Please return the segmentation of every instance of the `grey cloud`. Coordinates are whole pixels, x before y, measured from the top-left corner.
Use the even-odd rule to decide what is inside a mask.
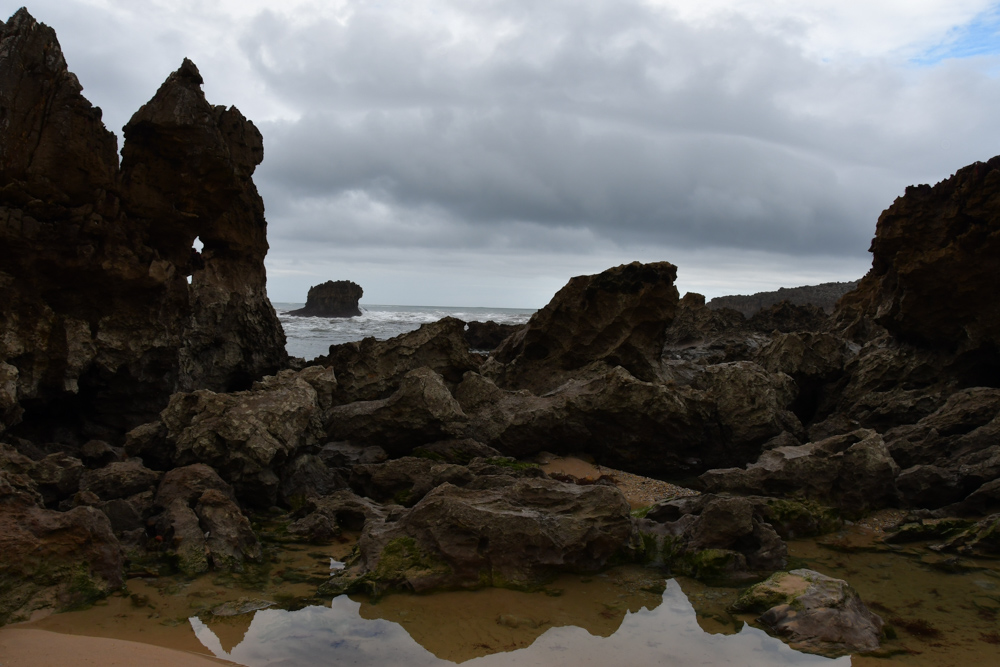
[[[738,20],[696,29],[637,2],[580,2],[569,3],[487,2],[460,16],[476,23],[485,43],[457,37],[440,24],[408,23],[389,12],[361,7],[346,24],[322,19],[301,27],[273,14],[262,14],[239,41],[272,93],[303,112],[301,119],[266,124],[267,158],[260,174],[277,234],[345,242],[477,247],[520,236],[531,247],[565,247],[547,229],[587,230],[593,243],[731,246],[805,253],[864,253],[878,215],[909,181],[939,169],[941,148],[924,144],[921,125],[932,126],[956,114],[933,94],[943,87],[975,109],[997,96],[997,84],[972,73],[959,78],[929,75],[921,88],[882,62],[864,65],[862,71],[812,62],[793,47]],[[383,209],[382,225],[370,225],[348,203],[357,192]],[[985,116],[955,136],[966,155],[983,148],[969,145],[989,126]],[[440,226],[413,223],[436,216]]]

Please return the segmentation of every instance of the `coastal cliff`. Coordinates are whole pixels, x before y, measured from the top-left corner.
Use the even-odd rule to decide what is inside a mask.
[[[3,119],[0,153],[0,432],[20,422],[24,435],[80,442],[126,430],[155,416],[175,391],[203,388],[224,391],[246,388],[256,377],[279,370],[286,361],[283,332],[266,295],[264,260],[267,246],[263,204],[250,177],[264,156],[260,132],[237,109],[210,105],[201,90],[202,79],[195,65],[186,59],[124,128],[125,143],[119,167],[116,137],[103,126],[100,112],[81,95],[81,85],[68,69],[53,30],[21,9],[0,27],[0,115]],[[61,435],[49,428],[53,411],[60,419]],[[192,248],[197,238],[205,245],[200,252]]]

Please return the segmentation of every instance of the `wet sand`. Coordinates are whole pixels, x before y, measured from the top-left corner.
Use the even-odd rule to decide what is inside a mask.
[[[0,629],[0,663],[4,667],[64,667],[68,665],[79,667],[133,667],[140,665],[147,667],[215,667],[234,664],[204,654],[182,651],[131,641],[96,637],[69,635],[44,630],[23,628],[13,626]]]

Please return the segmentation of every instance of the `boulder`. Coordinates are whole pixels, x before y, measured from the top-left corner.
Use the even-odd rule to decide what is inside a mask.
[[[314,495],[324,496],[340,489],[347,488],[348,484],[344,477],[335,470],[328,467],[320,456],[313,454],[300,454],[282,468],[278,494],[279,502],[288,507],[296,507],[301,505],[307,497]]]
[[[381,447],[357,444],[346,441],[338,441],[336,442],[329,442],[320,448],[318,455],[325,465],[330,468],[350,470],[354,465],[361,464],[380,463],[387,460],[388,456]]]
[[[504,456],[503,454],[494,448],[470,438],[444,440],[416,447],[412,452],[413,456],[444,462],[465,465],[469,464],[473,459],[480,458],[485,459]]]
[[[544,479],[522,479],[506,477],[480,477],[463,489],[446,483],[429,492],[414,508],[395,511],[383,521],[368,521],[361,536],[357,559],[319,588],[325,593],[347,590],[366,590],[377,593],[394,589],[420,591],[442,588],[475,588],[485,586],[525,587],[540,584],[559,571],[593,572],[603,568],[614,555],[629,549],[632,530],[628,503],[614,486],[577,486]]]
[[[351,488],[360,495],[381,502],[390,502],[409,507],[420,501],[428,492],[444,483],[463,486],[471,482],[475,476],[465,466],[437,462],[426,458],[405,457],[376,464],[364,464],[355,466],[350,477]]]
[[[151,470],[142,465],[141,461],[134,460],[112,463],[103,468],[87,471],[82,477],[80,488],[93,493],[103,500],[110,500],[128,497],[155,488],[158,484],[162,473]]]
[[[387,398],[398,389],[404,375],[419,368],[429,368],[444,378],[446,382],[453,385],[459,382],[466,371],[479,369],[481,361],[470,353],[464,337],[464,322],[451,317],[446,317],[436,322],[422,325],[419,329],[381,342],[370,336],[361,341],[330,346],[329,356],[315,358],[314,363],[330,367],[335,371],[338,381],[337,402],[342,404],[362,400],[367,401]]]
[[[706,306],[704,296],[696,293],[686,293],[680,301],[674,317],[665,330],[664,344],[661,356],[661,364],[682,361],[704,364],[746,360],[751,358],[760,345],[766,343],[766,336],[747,330],[745,318],[738,312],[729,308],[711,309]]]
[[[44,607],[67,609],[89,604],[124,586],[124,556],[107,517],[94,507],[77,507],[65,512],[43,509],[35,505],[33,495],[24,485],[25,478],[18,479],[6,471],[0,471],[0,608],[0,625],[11,622],[27,620],[33,610]]]
[[[745,498],[704,495],[655,504],[637,524],[645,549],[644,557],[649,562],[666,566],[673,572],[713,583],[730,585],[760,578],[785,567],[787,560],[787,547],[775,530],[758,511],[754,503]]]
[[[656,377],[666,329],[677,312],[678,294],[674,285],[676,266],[665,262],[646,264],[634,262],[610,269],[598,275],[573,277],[544,308],[534,313],[528,323],[493,352],[486,372],[504,389],[527,389],[538,395],[550,391],[564,382],[572,372],[599,360],[610,366],[622,366],[637,378],[650,382]]]
[[[452,396],[443,377],[430,368],[417,368],[400,379],[398,389],[389,397],[381,400],[359,401],[335,407],[329,412],[326,423],[326,434],[332,438],[381,447],[391,456],[405,455],[419,445],[437,441],[459,433],[466,419],[460,405]]]
[[[0,138],[0,394],[0,422],[6,427],[23,418],[25,427],[50,437],[59,425],[50,418],[52,409],[82,425],[63,435],[86,441],[92,435],[114,437],[154,417],[174,391],[203,387],[218,390],[248,387],[250,380],[285,363],[284,335],[265,292],[263,259],[267,249],[263,205],[250,178],[263,154],[257,129],[234,108],[210,106],[200,89],[201,76],[187,60],[128,123],[120,168],[117,140],[101,123],[101,112],[83,97],[78,79],[69,71],[54,32],[21,9],[0,27],[4,55],[0,63],[0,115],[5,119]],[[196,237],[205,244],[201,254],[191,249]]]
[[[291,311],[287,314],[297,316],[309,316],[333,318],[342,318],[358,316],[362,314],[358,304],[363,294],[363,290],[360,285],[350,281],[340,280],[327,282],[311,287],[308,292],[306,304],[303,308]]]
[[[262,562],[263,551],[246,517],[235,502],[234,490],[208,465],[196,464],[175,469],[164,475],[155,496],[154,507],[162,510],[150,520],[158,537],[179,571],[187,575],[201,574],[210,570],[227,571],[243,571],[245,562]]]
[[[743,469],[736,468],[709,470],[698,478],[698,486],[706,492],[717,493],[724,492],[755,495],[810,499],[823,502],[839,509],[849,516],[857,516],[869,510],[895,505],[897,498],[895,478],[899,471],[880,435],[873,431],[862,429],[849,434],[795,447],[780,447],[764,452],[757,461]]]
[[[471,349],[481,351],[492,351],[497,347],[508,337],[520,329],[524,325],[508,324],[502,324],[490,320],[485,322],[471,321],[466,324],[465,338],[468,345]]]
[[[234,488],[239,499],[250,506],[268,508],[277,500],[280,470],[303,446],[316,444],[322,438],[320,397],[317,386],[322,390],[325,385],[311,368],[298,372],[286,371],[257,385],[250,391],[220,394],[205,390],[174,394],[157,424],[143,426],[130,433],[125,448],[133,455],[141,455],[148,460],[158,458],[162,467],[185,466],[200,462],[210,465]]]
[[[832,578],[811,570],[798,569],[787,572],[779,572],[744,592],[733,606],[735,611],[761,613],[758,622],[782,638],[793,648],[800,651],[833,657],[853,653],[871,652],[879,649],[883,625],[882,619],[867,608],[856,591],[845,581]]]
[[[75,494],[80,489],[80,483],[85,471],[82,461],[63,453],[53,453],[33,464],[27,473],[35,483],[38,491],[42,496],[47,507],[53,508],[60,502]]]
[[[801,431],[797,418],[785,408],[794,396],[790,378],[768,374],[757,365],[744,362],[703,367],[689,386],[642,381],[621,367],[609,369],[601,362],[577,371],[575,378],[541,398],[524,391],[504,391],[484,376],[469,372],[454,394],[468,420],[464,434],[517,459],[528,457],[545,450],[561,454],[588,452],[603,464],[648,475],[689,475],[737,461],[746,463],[757,459],[763,443],[786,430]]]

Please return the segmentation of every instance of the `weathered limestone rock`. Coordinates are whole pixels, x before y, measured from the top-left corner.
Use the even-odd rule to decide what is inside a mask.
[[[507,339],[492,354],[487,373],[502,387],[508,389],[528,389],[537,394],[553,390],[565,381],[570,373],[598,360],[612,366],[622,366],[637,378],[648,381],[655,379],[666,328],[677,311],[678,294],[674,285],[676,266],[665,262],[645,264],[635,262],[610,269],[598,275],[573,277],[544,308],[535,313],[524,327]]]
[[[174,557],[177,568],[183,573],[189,575],[201,574],[210,570],[227,571],[243,571],[245,562],[261,562],[263,555],[262,548],[247,519],[236,504],[233,489],[208,465],[196,464],[175,469],[164,475],[156,494],[154,507],[161,510],[151,521],[166,550]]]
[[[121,168],[118,163],[116,138],[101,124],[101,112],[80,95],[80,84],[68,69],[53,31],[21,9],[0,30],[0,200],[0,421],[4,429],[24,418],[24,427],[47,440],[55,425],[46,411],[58,411],[61,421],[79,423],[60,437],[79,437],[78,445],[93,437],[115,437],[156,415],[174,391],[198,388],[228,390],[248,387],[252,380],[285,364],[284,335],[266,295],[263,259],[267,248],[262,204],[250,177],[263,156],[260,134],[235,108],[214,107],[205,100],[196,66],[186,60],[127,125]],[[201,254],[191,249],[197,237],[205,244]]]
[[[405,457],[377,464],[358,465],[354,467],[350,480],[351,487],[360,495],[381,502],[390,502],[409,507],[415,505],[429,492],[442,484],[447,483],[457,486],[464,486],[474,479],[473,473],[466,467],[454,464],[442,463],[427,459],[411,457]]]
[[[406,455],[416,446],[440,440],[456,434],[467,419],[460,406],[452,396],[442,376],[429,368],[417,368],[404,376],[400,381],[398,390],[386,399],[356,402],[336,407],[329,411],[326,426],[327,433],[331,438],[378,446],[393,456]]]
[[[155,488],[158,484],[162,473],[148,469],[141,462],[134,460],[112,463],[103,468],[87,471],[82,477],[80,488],[93,493],[103,500],[110,500],[128,497]]]
[[[406,374],[419,368],[428,368],[439,374],[450,384],[458,384],[466,371],[479,369],[481,361],[470,353],[464,337],[464,322],[451,317],[446,317],[436,322],[424,325],[414,331],[383,341],[370,337],[361,341],[331,346],[329,356],[315,358],[314,363],[332,367],[338,379],[337,402],[368,401],[386,398],[395,391]]]
[[[100,511],[91,507],[77,507],[67,512],[42,509],[34,504],[39,498],[31,493],[28,479],[0,469],[0,602],[0,624],[26,619],[34,609],[45,607],[68,608],[93,602],[124,585],[124,557],[107,517]]]
[[[551,480],[502,477],[480,477],[464,488],[443,483],[411,509],[399,509],[382,521],[368,521],[359,543],[359,558],[320,590],[368,590],[376,593],[393,589],[423,591],[438,588],[497,586],[525,587],[537,584],[559,571],[592,572],[604,567],[612,556],[630,547],[632,528],[628,503],[616,488],[605,486],[575,486]]]
[[[735,468],[710,470],[698,478],[699,485],[706,492],[718,493],[725,492],[755,495],[814,499],[838,508],[850,516],[859,515],[865,511],[893,505],[896,501],[897,493],[894,480],[899,471],[881,437],[872,430],[858,430],[853,433],[795,447],[779,447],[764,452],[757,461],[745,469]]]
[[[958,170],[954,175],[934,186],[912,186],[880,215],[872,244],[873,266],[855,291],[845,296],[840,305],[844,319],[867,315],[902,340],[973,354],[995,371],[998,364],[996,356],[1000,343],[1000,307],[993,287],[1000,268],[1000,156],[983,163],[978,162]]]
[[[791,647],[801,651],[833,657],[850,653],[862,653],[879,649],[883,623],[882,619],[868,610],[854,589],[843,580],[835,579],[807,569],[798,569],[787,572],[780,572],[744,592],[734,605],[734,610],[763,612],[757,621],[788,642]]]
[[[755,580],[786,566],[787,547],[775,530],[764,518],[750,499],[704,495],[656,504],[636,523],[643,541],[646,561],[667,566],[671,571],[714,583],[730,584]]]
[[[359,306],[359,302],[364,293],[360,285],[350,281],[339,281],[330,281],[311,287],[308,292],[306,305],[300,309],[288,312],[290,315],[335,318],[353,317],[362,315]]]
[[[502,324],[491,320],[484,322],[472,321],[467,323],[465,337],[469,347],[474,350],[483,351],[492,351],[497,347],[508,337],[520,329],[524,325]]]

